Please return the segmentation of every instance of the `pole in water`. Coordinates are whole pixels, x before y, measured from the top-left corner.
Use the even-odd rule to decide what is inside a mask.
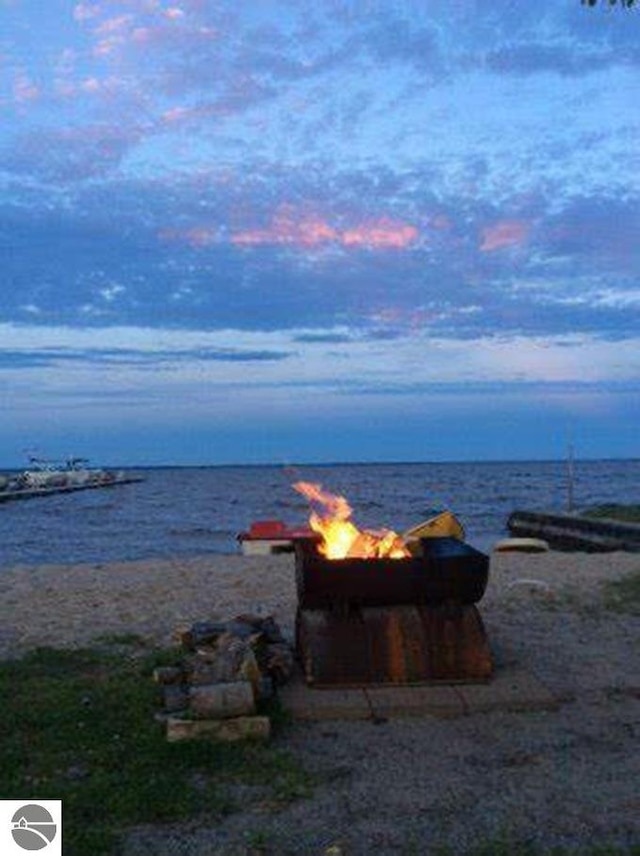
[[[574,511],[574,486],[575,480],[574,457],[574,450],[573,443],[570,441],[568,448],[567,473],[568,477],[567,492],[567,509],[570,514]]]

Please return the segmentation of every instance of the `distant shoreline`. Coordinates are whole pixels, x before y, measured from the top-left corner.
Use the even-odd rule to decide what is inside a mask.
[[[284,470],[302,468],[373,467],[398,466],[454,466],[479,465],[552,464],[567,465],[567,459],[562,457],[556,458],[531,458],[480,459],[404,460],[326,461],[319,462],[307,461],[300,462],[216,463],[205,463],[181,464],[177,463],[145,464],[110,462],[105,463],[105,467],[114,469],[151,471],[156,470],[262,469]],[[575,466],[584,463],[603,463],[640,462],[640,457],[597,457],[584,456],[572,458]],[[4,465],[0,464],[0,473],[18,473],[24,470],[24,466],[10,464]]]

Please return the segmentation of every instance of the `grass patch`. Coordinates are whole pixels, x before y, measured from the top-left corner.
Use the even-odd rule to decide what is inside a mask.
[[[603,598],[606,608],[618,612],[624,612],[634,614],[640,614],[640,569],[627,575],[618,580],[606,581],[603,586]]]
[[[588,508],[582,512],[582,515],[593,519],[607,518],[623,522],[640,523],[640,505],[629,504],[629,505],[611,503],[609,504],[601,504]]]
[[[640,846],[633,845],[629,847],[613,845],[595,845],[577,849],[560,846],[548,848],[528,841],[522,842],[507,836],[501,836],[480,842],[465,852],[467,856],[640,856]],[[433,856],[455,856],[459,851],[446,846],[436,847],[432,850]]]
[[[0,662],[0,694],[4,702],[0,727],[0,796],[5,798],[62,799],[64,815],[64,852],[70,856],[96,856],[117,852],[117,837],[126,827],[142,823],[163,823],[206,815],[209,822],[246,806],[236,805],[231,795],[237,785],[258,785],[273,805],[310,795],[312,780],[292,757],[268,744],[217,744],[203,741],[175,744],[166,742],[162,726],[152,718],[160,706],[159,691],[150,678],[154,666],[176,662],[176,651],[142,652],[136,640],[117,638],[111,650],[104,639],[97,648],[70,651],[47,648],[38,649],[19,660]]]

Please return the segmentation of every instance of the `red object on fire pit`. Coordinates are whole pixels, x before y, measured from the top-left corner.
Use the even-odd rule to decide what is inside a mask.
[[[481,617],[475,605],[483,596],[488,578],[489,558],[456,538],[430,538],[421,540],[416,555],[400,559],[327,559],[318,552],[317,543],[302,540],[295,545],[298,610],[296,622],[297,646],[307,682],[316,686],[359,686],[371,684],[405,684],[430,682],[485,681],[492,675],[492,660]]]

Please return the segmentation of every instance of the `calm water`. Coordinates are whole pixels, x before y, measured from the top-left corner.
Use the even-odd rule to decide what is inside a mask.
[[[140,471],[146,480],[138,484],[0,504],[0,568],[18,564],[90,562],[237,552],[236,534],[256,519],[279,518],[298,526],[306,521],[309,506],[292,490],[291,483],[297,479],[319,481],[329,490],[346,495],[353,507],[355,523],[372,527],[388,526],[401,530],[424,519],[432,509],[451,508],[463,522],[470,544],[487,551],[495,540],[505,536],[506,519],[513,509],[566,510],[568,492],[566,462],[451,463],[274,467],[233,467],[154,469]],[[601,502],[640,502],[640,460],[575,462],[574,496],[577,508]]]

